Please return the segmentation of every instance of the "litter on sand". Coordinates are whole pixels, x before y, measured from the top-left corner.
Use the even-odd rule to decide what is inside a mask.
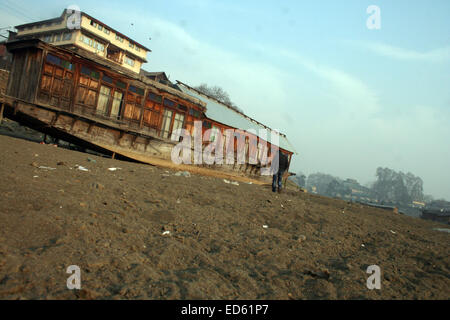
[[[392,230],[389,231],[393,234],[396,234],[396,232]]]
[[[117,168],[113,167],[112,168],[108,168],[109,171],[114,171],[121,170],[121,168]]]
[[[180,171],[176,173],[175,172],[174,176],[182,176],[189,177],[191,176],[190,172],[186,171]]]
[[[164,235],[169,235],[170,233],[170,231],[165,231],[161,234]]]
[[[56,170],[56,168],[49,167],[45,166],[40,166],[37,168],[41,169],[50,170]]]
[[[450,233],[450,229],[446,228],[434,228],[433,230],[437,231]]]
[[[268,225],[263,225],[263,228],[266,229],[268,228]]]
[[[223,179],[224,182],[228,184],[231,184],[239,186],[239,183],[236,181],[230,181],[226,179]]]
[[[76,168],[81,171],[90,171],[88,169],[82,166],[76,165],[75,164],[75,168]]]

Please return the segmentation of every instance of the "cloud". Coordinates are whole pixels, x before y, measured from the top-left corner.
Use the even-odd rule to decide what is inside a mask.
[[[330,90],[326,93],[330,98],[336,108],[340,108],[341,112],[348,114],[357,112],[358,114],[366,116],[371,116],[380,110],[377,93],[367,85],[360,79],[348,73],[333,67],[318,63],[295,53],[284,50],[280,54],[290,59],[299,66],[305,68],[330,84]]]
[[[153,34],[151,47],[153,51],[149,56],[149,63],[144,68],[153,70],[162,69],[170,75],[172,81],[179,80],[194,86],[203,83],[220,86],[229,93],[231,100],[245,111],[250,116],[258,120],[263,121],[257,114],[269,112],[272,105],[284,105],[287,98],[287,93],[283,85],[283,72],[269,63],[243,55],[237,51],[233,52],[221,47],[210,44],[195,37],[180,26],[167,20],[153,17],[145,21],[145,28],[149,33]]]
[[[405,49],[381,43],[365,43],[362,45],[377,54],[399,60],[418,61],[441,62],[450,62],[450,46],[436,49],[425,52],[421,52],[413,50]]]

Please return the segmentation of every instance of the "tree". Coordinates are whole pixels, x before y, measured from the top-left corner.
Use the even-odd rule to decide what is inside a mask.
[[[391,169],[378,167],[376,172],[377,180],[373,185],[373,189],[377,194],[378,199],[382,201],[394,203],[401,203],[408,204],[412,202],[413,200],[422,201],[424,197],[423,194],[423,182],[421,178],[415,176],[411,173],[404,174],[403,172],[397,172]]]
[[[209,86],[205,83],[203,83],[198,86],[193,88],[227,105],[233,109],[240,112],[244,112],[240,108],[235,105],[231,100],[228,93],[220,87],[218,86]]]

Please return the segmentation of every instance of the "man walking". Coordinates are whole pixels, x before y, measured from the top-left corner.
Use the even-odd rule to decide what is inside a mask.
[[[283,153],[279,148],[278,151],[278,155],[274,157],[274,159],[273,168],[275,173],[273,174],[272,191],[276,192],[278,187],[278,193],[281,193],[282,187],[282,182],[283,176],[288,167],[289,163],[289,161],[287,155]],[[278,163],[278,170],[276,170],[277,168],[277,161]]]

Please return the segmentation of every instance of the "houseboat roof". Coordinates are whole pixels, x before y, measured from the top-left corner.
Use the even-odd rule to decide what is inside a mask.
[[[279,147],[285,150],[298,154],[296,150],[288,140],[285,134],[280,133],[270,128],[225,104],[177,80],[178,87],[185,93],[205,102],[206,104],[206,109],[205,113],[208,118],[222,124],[238,129],[247,130],[252,129],[256,131],[258,137],[271,143],[271,137],[261,135],[260,129],[264,129],[269,131],[271,135],[278,133],[279,139]]]

